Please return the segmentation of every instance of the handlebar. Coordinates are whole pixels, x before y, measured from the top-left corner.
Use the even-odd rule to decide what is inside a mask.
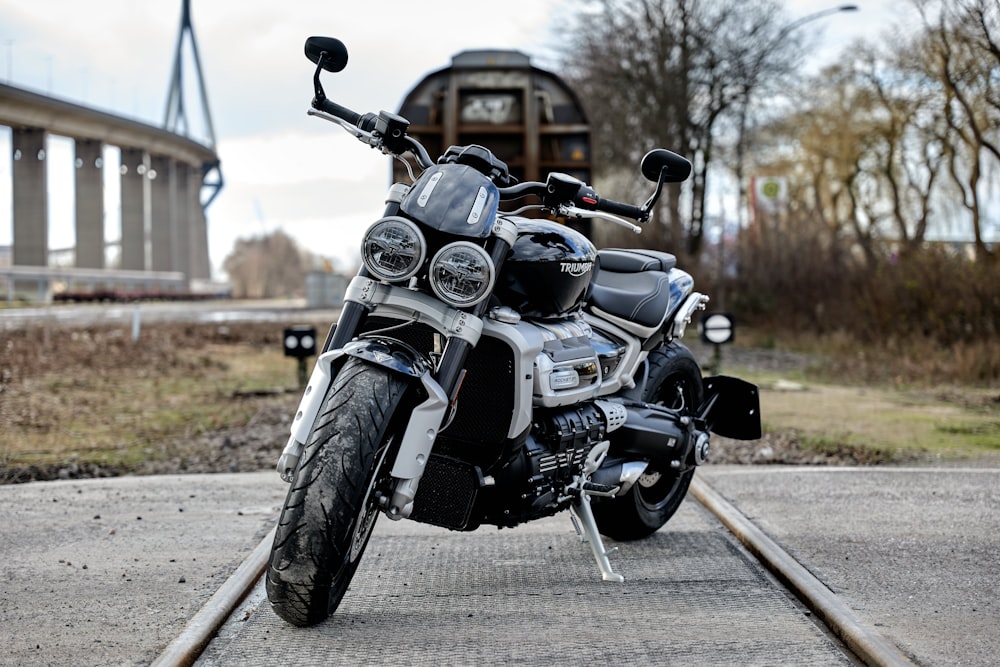
[[[606,212],[611,214],[629,218],[644,222],[648,220],[649,216],[649,212],[642,207],[630,204],[623,203],[608,199],[602,198],[597,198],[596,210]]]
[[[545,183],[537,182],[526,182],[499,190],[501,200],[512,200],[531,195],[541,197],[544,207],[555,210],[562,206],[571,206],[579,210],[602,212],[617,216],[627,217],[645,223],[650,217],[650,206],[642,207],[624,203],[601,197],[586,183],[563,173],[554,172],[549,174]]]
[[[375,125],[377,118],[374,114],[368,113],[361,115],[325,97],[320,98],[318,97],[313,100],[313,107],[342,120],[366,132],[371,132],[375,129]]]
[[[331,38],[310,38],[306,44],[306,55],[317,65],[313,78],[314,86],[313,109],[310,113],[339,124],[362,141],[388,154],[398,157],[409,151],[423,169],[433,166],[434,162],[421,144],[407,134],[409,123],[406,119],[389,112],[360,114],[327,98],[320,80],[321,70],[338,71],[346,64],[346,50],[340,42]],[[606,214],[598,216],[638,230],[635,226],[616,217],[621,216],[644,222],[648,220],[656,195],[642,207],[602,198],[587,184],[566,174],[550,172],[546,182],[529,182],[499,188],[500,200],[512,200],[531,195],[539,197],[542,201],[542,207],[561,214],[577,217],[585,216],[589,212],[600,212]],[[506,179],[494,181],[498,184],[511,181]]]

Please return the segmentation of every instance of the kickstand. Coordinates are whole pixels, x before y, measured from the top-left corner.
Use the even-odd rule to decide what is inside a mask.
[[[613,571],[607,555],[617,549],[613,548],[611,552],[606,551],[591,508],[589,495],[581,492],[577,499],[573,500],[571,504],[571,517],[581,539],[589,542],[591,549],[602,575],[604,581],[624,582],[624,577]]]

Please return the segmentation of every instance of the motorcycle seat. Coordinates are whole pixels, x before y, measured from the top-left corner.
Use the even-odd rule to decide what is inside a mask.
[[[600,250],[598,254],[598,268],[591,282],[588,303],[591,311],[642,337],[649,337],[662,325],[666,317],[670,299],[668,273],[662,269],[667,266],[672,268],[676,261],[672,255],[651,251]]]
[[[652,270],[661,271],[667,273],[676,266],[677,260],[673,254],[654,250],[640,249],[620,249],[610,248],[598,250],[599,263],[600,267],[613,271],[625,273],[632,273]]]

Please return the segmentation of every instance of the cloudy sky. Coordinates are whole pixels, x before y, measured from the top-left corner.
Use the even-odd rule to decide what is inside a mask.
[[[406,93],[427,73],[448,66],[454,53],[471,48],[514,48],[529,54],[536,66],[557,69],[556,55],[545,47],[559,39],[562,15],[573,0],[505,0],[503,16],[490,16],[485,3],[432,0],[367,3],[245,0],[238,3],[192,0],[192,15],[226,187],[208,210],[211,259],[216,272],[237,238],[283,229],[307,248],[344,266],[353,263],[363,229],[380,214],[389,171],[387,159],[368,149],[332,125],[305,115],[311,95],[312,67],[301,51],[306,36],[323,33],[343,39],[351,54],[345,71],[325,79],[329,96],[357,111],[396,110]],[[162,124],[182,0],[44,0],[40,2],[0,0],[0,81],[155,124]],[[819,30],[813,64],[830,59],[854,38],[873,38],[911,6],[907,0],[858,0],[859,12],[837,14],[809,25],[812,32]],[[72,147],[68,140],[49,139],[50,248],[73,246]],[[0,159],[0,245],[11,244],[10,161]],[[118,238],[117,182],[106,174],[108,239]],[[792,18],[838,5],[810,0],[792,0],[786,3]],[[196,98],[188,96],[187,113],[195,132],[203,129]],[[0,154],[10,155],[10,132],[0,127]]]

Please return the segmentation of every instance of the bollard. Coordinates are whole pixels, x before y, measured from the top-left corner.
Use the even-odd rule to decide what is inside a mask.
[[[141,331],[141,311],[140,304],[137,302],[134,307],[132,321],[132,341],[136,342],[139,340]]]

